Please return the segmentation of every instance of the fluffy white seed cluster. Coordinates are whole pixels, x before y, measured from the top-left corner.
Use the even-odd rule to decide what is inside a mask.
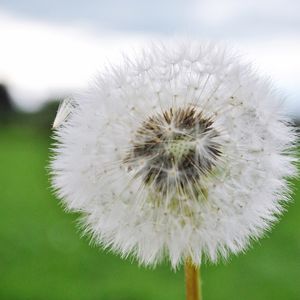
[[[125,58],[122,66],[109,68],[106,72],[100,75],[88,91],[65,102],[58,114],[55,153],[51,166],[53,175],[53,185],[68,210],[82,213],[84,226],[96,243],[120,253],[124,257],[134,255],[141,264],[154,265],[167,256],[175,269],[187,256],[198,266],[204,258],[214,262],[221,257],[227,257],[229,253],[237,253],[245,249],[251,240],[260,237],[282,211],[282,206],[288,199],[287,177],[295,175],[294,157],[291,151],[295,143],[296,135],[283,111],[282,100],[267,81],[256,76],[248,65],[241,64],[236,57],[223,47],[211,44],[186,43],[185,45],[171,43],[167,45],[152,46],[135,59]]]

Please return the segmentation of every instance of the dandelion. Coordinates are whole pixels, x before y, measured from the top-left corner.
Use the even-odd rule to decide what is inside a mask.
[[[251,241],[261,237],[282,212],[284,203],[289,200],[287,178],[295,174],[294,158],[291,150],[295,143],[296,135],[282,108],[282,100],[267,80],[257,76],[249,66],[240,62],[238,57],[223,47],[211,44],[188,43],[184,45],[172,43],[167,45],[153,46],[134,59],[126,58],[121,66],[109,68],[99,76],[89,90],[63,105],[58,114],[59,120],[55,122],[57,143],[52,163],[53,185],[68,210],[82,213],[85,231],[91,234],[95,243],[119,253],[123,257],[134,256],[140,264],[154,266],[166,257],[174,268],[185,262],[188,299],[198,299],[196,271],[204,260],[216,262],[221,258],[227,258],[230,253],[236,254],[246,249]]]

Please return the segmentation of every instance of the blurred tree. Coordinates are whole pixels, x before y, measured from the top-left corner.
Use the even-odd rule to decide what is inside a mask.
[[[12,114],[15,112],[12,104],[12,100],[5,85],[0,83],[0,124],[6,124],[10,119]]]
[[[40,110],[30,115],[30,123],[40,130],[44,131],[47,135],[51,132],[53,123],[54,120],[58,109],[59,104],[59,100],[55,99],[51,100],[49,100]]]

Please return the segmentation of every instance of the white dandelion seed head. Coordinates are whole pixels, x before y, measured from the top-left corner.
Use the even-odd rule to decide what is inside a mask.
[[[289,201],[287,179],[295,174],[295,158],[291,152],[296,140],[296,135],[283,111],[281,98],[274,90],[268,81],[255,75],[249,65],[243,64],[224,47],[212,44],[187,43],[183,46],[173,43],[168,45],[153,46],[134,59],[126,58],[122,66],[110,68],[98,77],[94,84],[86,93],[75,97],[71,105],[61,106],[68,111],[60,112],[56,133],[57,143],[51,166],[53,175],[53,185],[67,209],[83,213],[86,231],[91,233],[95,242],[126,257],[133,254],[141,264],[154,265],[167,257],[175,269],[187,256],[198,266],[204,258],[214,262],[218,259],[244,250],[252,239],[257,239],[268,229],[282,211],[284,202]]]

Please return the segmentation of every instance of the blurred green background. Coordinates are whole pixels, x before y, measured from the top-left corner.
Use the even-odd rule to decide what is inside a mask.
[[[135,262],[122,260],[116,256],[89,245],[89,239],[81,237],[76,221],[77,215],[65,213],[56,198],[52,195],[46,168],[49,160],[49,148],[51,144],[51,123],[58,105],[53,102],[36,114],[26,114],[14,111],[10,104],[0,106],[0,239],[0,299],[7,300],[41,299],[46,300],[89,300],[96,299],[117,300],[154,299],[159,300],[184,299],[184,283],[183,270],[171,271],[167,263],[153,270],[139,267]],[[204,299],[259,300],[271,299],[276,300],[286,299],[293,300],[300,299],[300,235],[299,226],[300,204],[299,182],[294,181],[294,202],[290,204],[286,213],[268,236],[256,243],[246,254],[231,258],[228,262],[217,265],[203,265],[202,270]]]

